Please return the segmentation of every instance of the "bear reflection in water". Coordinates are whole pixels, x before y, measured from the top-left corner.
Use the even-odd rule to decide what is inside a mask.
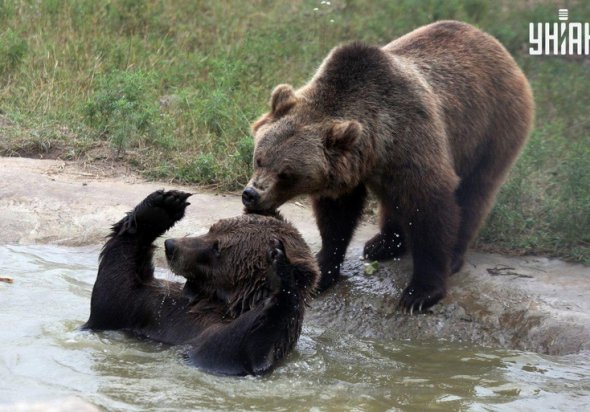
[[[160,342],[186,345],[190,348],[186,355],[190,363],[209,372],[227,375],[258,375],[271,371],[293,348],[300,334],[306,304],[314,289],[319,276],[319,269],[308,247],[297,231],[280,217],[249,214],[219,221],[203,236],[166,240],[165,247],[168,263],[173,272],[188,279],[185,284],[155,278],[152,260],[155,241],[184,216],[190,194],[177,191],[158,191],[151,194],[115,225],[101,253],[98,274],[92,293],[90,318],[83,328],[94,330],[121,330]]]

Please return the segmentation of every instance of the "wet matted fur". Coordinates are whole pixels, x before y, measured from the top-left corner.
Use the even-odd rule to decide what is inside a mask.
[[[95,330],[122,330],[163,343],[187,345],[186,354],[191,363],[210,372],[230,375],[263,374],[273,369],[293,348],[300,334],[306,304],[317,283],[319,270],[308,247],[295,228],[278,216],[246,215],[219,221],[203,236],[166,240],[166,252],[172,272],[187,278],[185,285],[155,278],[152,260],[154,241],[183,217],[189,194],[177,191],[158,191],[151,194],[124,218],[113,226],[112,232],[102,251],[97,278],[92,292],[90,317],[84,328]]]

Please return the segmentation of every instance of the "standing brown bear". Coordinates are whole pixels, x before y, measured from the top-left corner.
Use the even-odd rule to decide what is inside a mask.
[[[272,210],[297,195],[310,194],[323,243],[318,259],[322,274],[319,287],[322,291],[337,281],[346,249],[361,215],[368,188],[380,202],[380,233],[366,243],[364,253],[369,260],[386,260],[400,255],[410,246],[414,264],[412,280],[401,295],[400,307],[406,311],[424,310],[445,296],[447,277],[461,268],[466,250],[492,205],[496,193],[525,143],[533,121],[533,97],[526,78],[506,49],[493,37],[467,24],[453,21],[442,21],[418,29],[383,47],[354,43],[334,48],[309,83],[295,91],[290,85],[278,85],[271,95],[271,112],[262,116],[252,127],[255,139],[254,174],[243,194],[243,202],[247,209],[254,211]]]

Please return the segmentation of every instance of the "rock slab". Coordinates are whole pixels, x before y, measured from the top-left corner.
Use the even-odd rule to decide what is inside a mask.
[[[375,226],[365,223],[356,232],[343,268],[345,279],[313,302],[305,321],[315,326],[347,332],[357,336],[384,339],[423,341],[438,339],[558,355],[590,350],[590,268],[541,257],[511,257],[473,252],[468,255],[464,269],[451,278],[449,295],[428,314],[406,315],[396,311],[397,300],[411,273],[411,260],[407,258],[382,264],[373,275],[365,274],[364,262],[359,259],[364,242],[378,230]],[[57,160],[41,160],[18,158],[0,158],[0,244],[52,243],[73,246],[102,243],[111,225],[153,190],[164,188],[197,192],[196,188],[157,182],[147,182],[130,173],[111,173]],[[205,233],[214,221],[243,213],[240,198],[234,194],[216,194],[199,191],[192,196],[186,217],[168,233],[170,237]],[[282,214],[297,227],[313,249],[317,251],[322,244],[310,209],[295,201],[281,208]],[[160,253],[159,264],[165,264]]]

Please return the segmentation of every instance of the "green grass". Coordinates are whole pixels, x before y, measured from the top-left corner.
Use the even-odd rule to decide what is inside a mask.
[[[495,35],[514,55],[527,74],[535,92],[537,111],[536,127],[528,145],[498,197],[498,201],[478,241],[479,247],[528,253],[544,253],[590,264],[590,67],[588,59],[528,56],[528,21],[556,21],[557,9],[569,5],[571,20],[590,21],[590,3],[492,2],[477,0],[369,1],[217,1],[113,0],[109,2],[44,0],[36,1],[0,1],[0,154],[11,155],[48,154],[57,147],[60,158],[76,159],[97,145],[109,145],[112,154],[148,177],[203,185],[223,190],[237,190],[246,183],[251,172],[250,162],[253,145],[249,133],[249,124],[265,111],[271,88],[285,81],[299,86],[309,79],[327,52],[338,43],[355,39],[382,44],[423,24],[447,18],[465,20]]]

